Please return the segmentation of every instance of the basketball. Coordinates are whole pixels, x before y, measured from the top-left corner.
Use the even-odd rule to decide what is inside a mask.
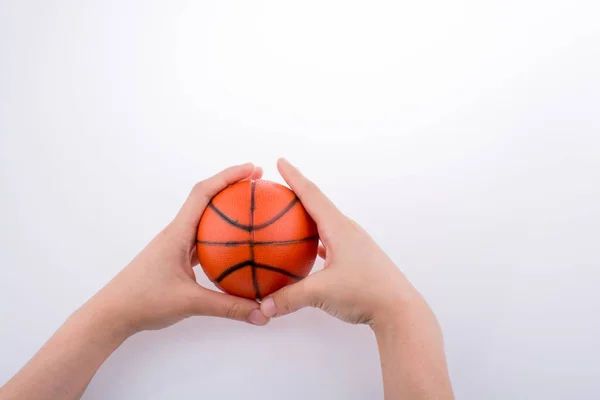
[[[200,264],[207,276],[218,288],[227,293],[244,298],[260,300],[279,289],[302,279],[308,275],[313,266],[317,253],[319,237],[316,224],[304,208],[296,195],[288,188],[277,183],[265,180],[244,180],[229,186],[214,197],[202,215],[197,232],[197,253]]]

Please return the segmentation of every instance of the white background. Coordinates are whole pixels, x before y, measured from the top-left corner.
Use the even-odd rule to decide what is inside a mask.
[[[592,399],[600,393],[600,293],[600,5],[595,0],[411,1],[47,1],[1,0],[0,5],[0,384],[9,379],[77,307],[103,286],[173,217],[194,183],[231,164],[252,161],[265,167],[266,179],[280,181],[275,168],[276,157],[285,156],[298,165],[349,215],[363,224],[431,303],[444,329],[452,380],[458,399]],[[260,328],[218,319],[191,319],[163,331],[140,334],[130,339],[103,365],[89,386],[84,399],[382,399],[381,375],[374,337],[368,328],[346,325],[316,310],[304,310]]]

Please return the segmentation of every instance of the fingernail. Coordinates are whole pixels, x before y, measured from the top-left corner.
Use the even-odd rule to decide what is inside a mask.
[[[239,167],[244,168],[246,168],[250,166],[254,166],[252,162],[246,162],[248,163],[240,164]]]
[[[273,298],[269,298],[265,299],[261,304],[261,309],[262,313],[265,316],[270,318],[276,316],[277,312],[277,311]]]
[[[269,320],[261,311],[260,309],[255,309],[249,314],[248,319],[249,322],[255,325],[261,326],[266,324]]]

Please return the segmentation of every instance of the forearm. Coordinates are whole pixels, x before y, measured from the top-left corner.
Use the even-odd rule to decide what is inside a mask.
[[[0,390],[0,400],[42,400],[51,399],[68,400],[80,398],[96,371],[111,353],[132,333],[111,313],[106,304],[102,304],[102,300],[100,298],[91,300],[73,314],[45,344],[31,360],[9,381]]]
[[[419,294],[415,293],[387,309],[380,323],[372,327],[376,335],[381,361],[384,384],[385,400],[393,400],[454,399],[449,377],[443,342],[442,333],[435,316],[426,303]]]

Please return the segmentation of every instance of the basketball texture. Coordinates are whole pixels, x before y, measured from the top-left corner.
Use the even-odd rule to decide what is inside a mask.
[[[259,300],[285,286],[300,280],[308,275],[316,258],[319,239],[316,224],[306,211],[296,195],[285,186],[265,180],[249,180],[235,183],[217,194],[211,201],[201,217],[197,234],[197,253],[200,264],[207,276],[219,289],[230,294],[246,298]]]

